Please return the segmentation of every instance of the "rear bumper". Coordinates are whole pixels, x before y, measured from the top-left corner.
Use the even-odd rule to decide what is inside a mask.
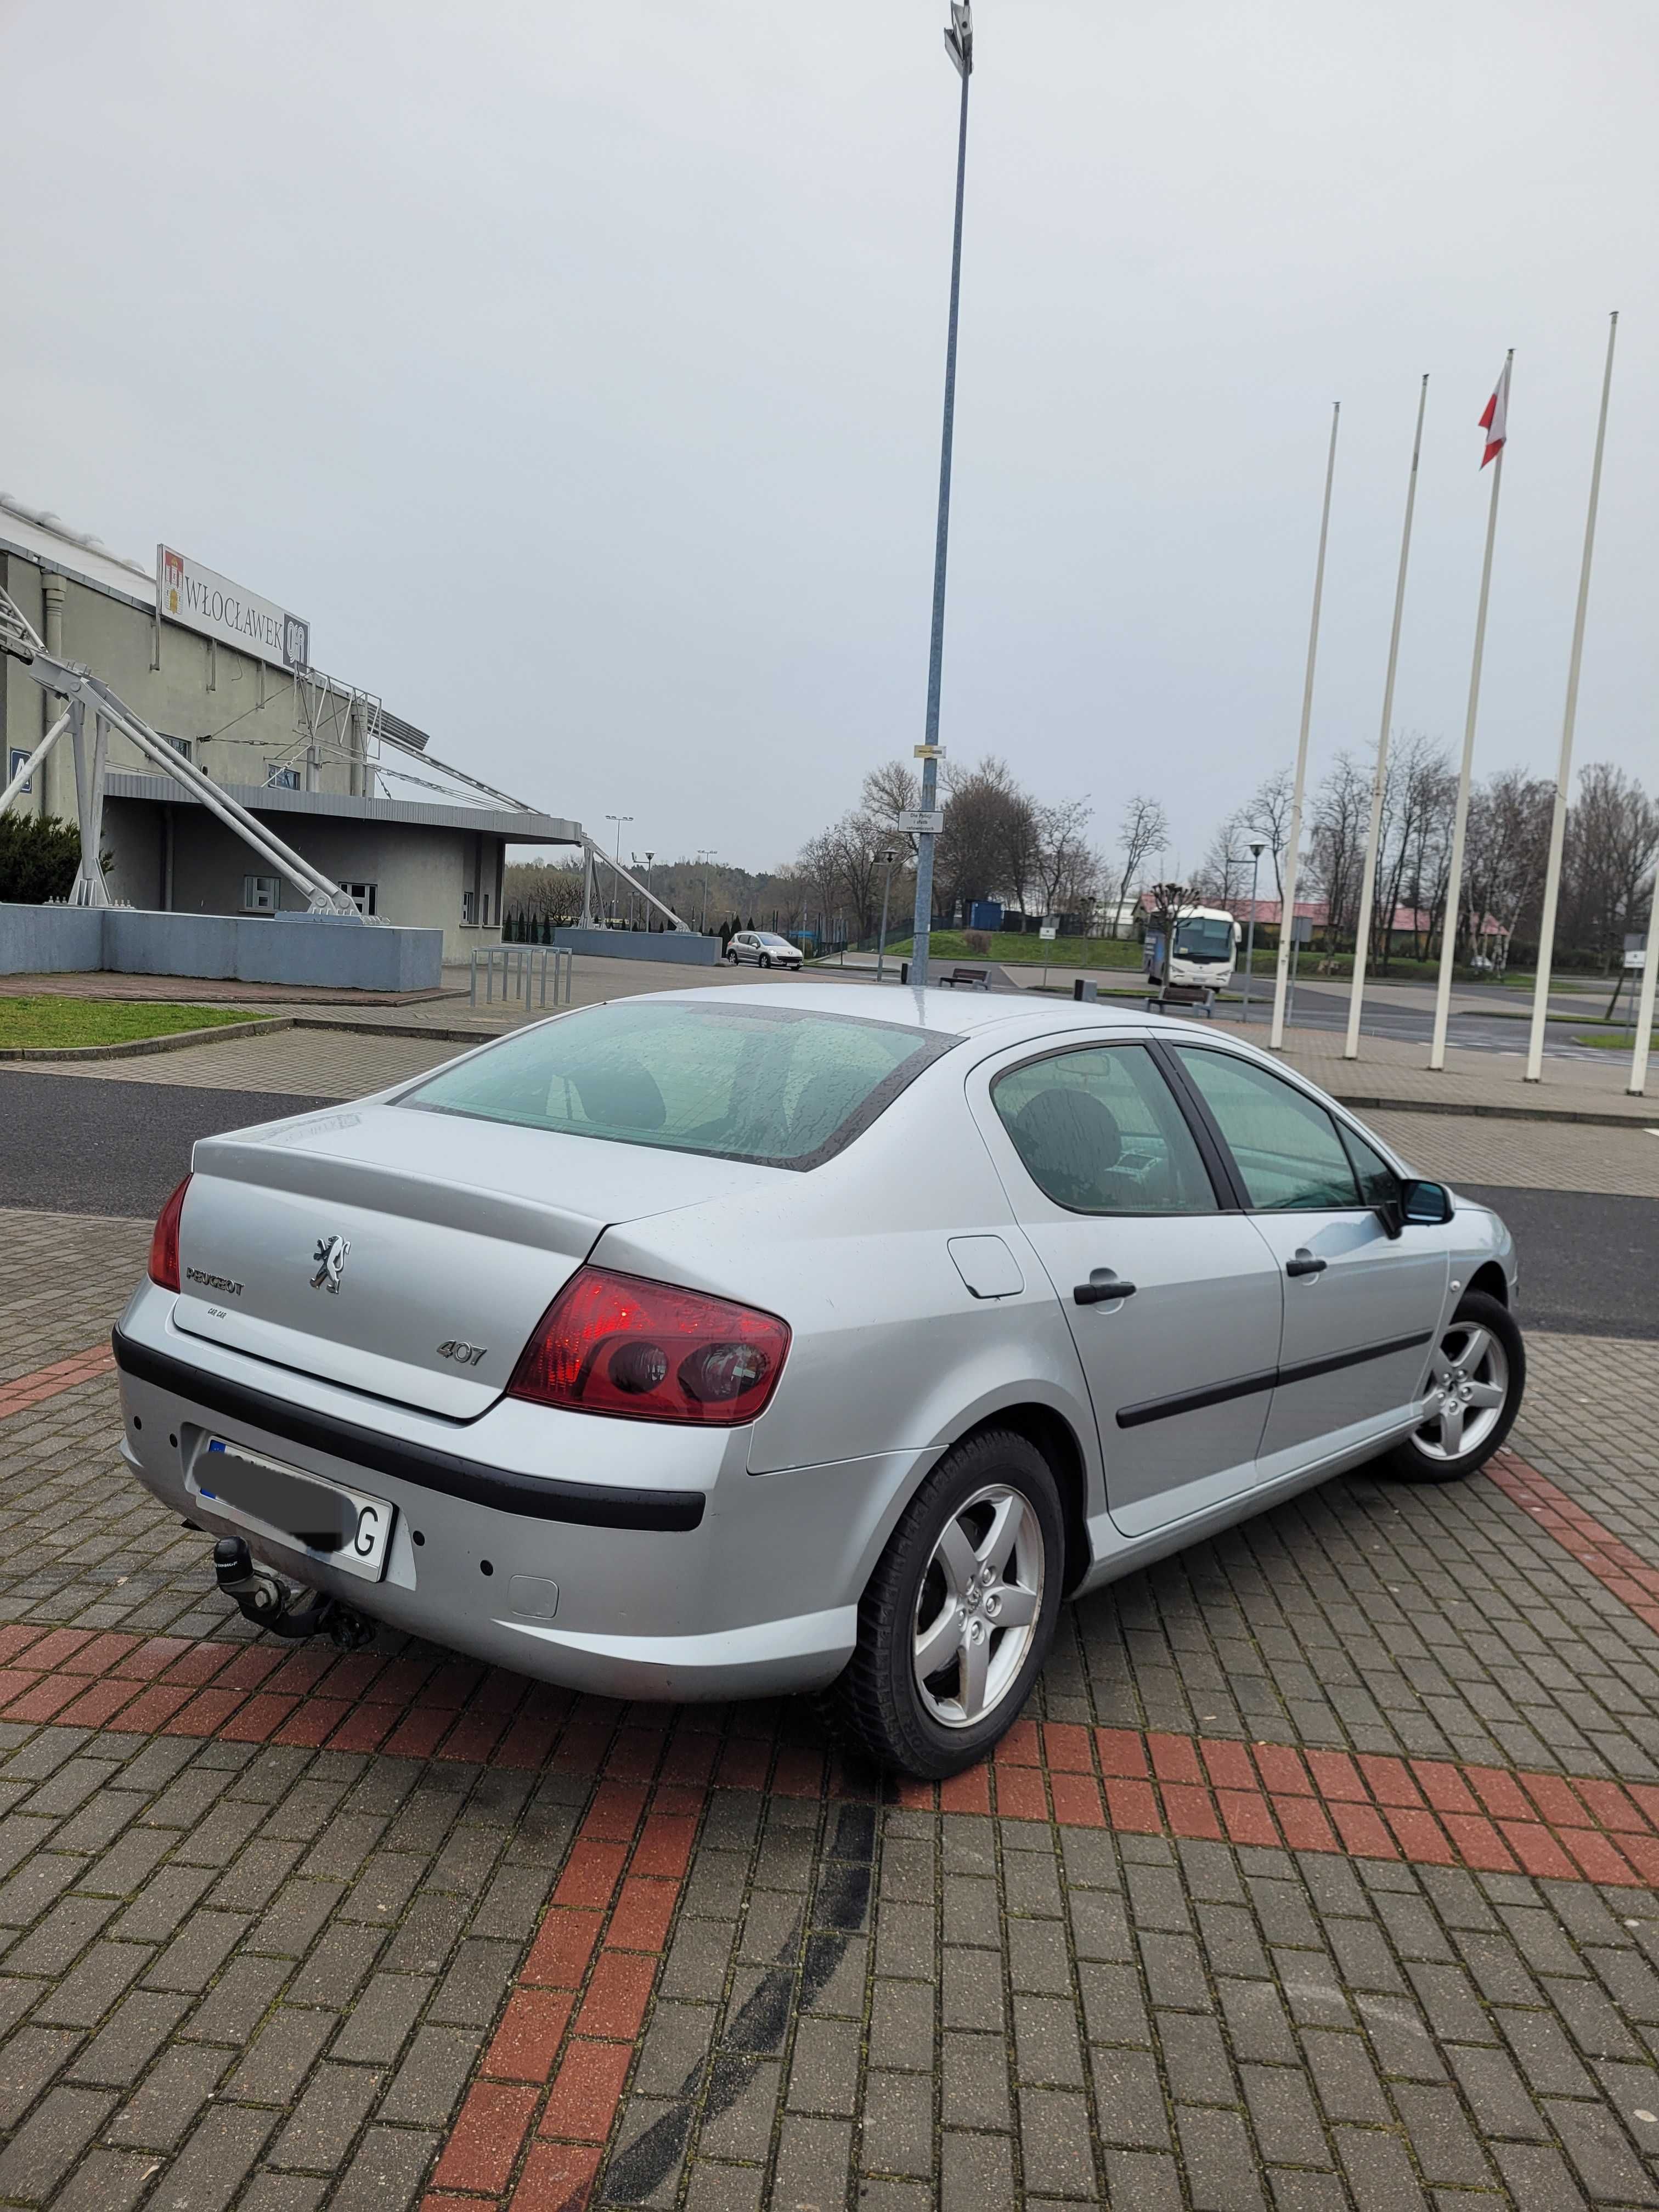
[[[920,1471],[915,1454],[886,1455],[758,1477],[747,1474],[748,1431],[673,1431],[506,1402],[471,1424],[452,1423],[375,1403],[183,1335],[171,1327],[172,1297],[148,1285],[137,1293],[115,1336],[127,1465],[158,1500],[214,1534],[245,1535],[255,1556],[280,1573],[400,1629],[528,1675],[610,1696],[680,1701],[760,1696],[820,1687],[842,1671],[856,1642],[858,1600],[874,1558]],[[224,1435],[285,1464],[385,1499],[398,1509],[384,1580],[372,1584],[215,1512],[187,1486],[186,1474],[209,1435]]]

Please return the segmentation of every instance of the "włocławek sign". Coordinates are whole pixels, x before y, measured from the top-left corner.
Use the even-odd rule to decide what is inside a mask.
[[[272,664],[290,668],[309,665],[308,623],[165,546],[157,545],[157,586],[159,611],[167,618]]]

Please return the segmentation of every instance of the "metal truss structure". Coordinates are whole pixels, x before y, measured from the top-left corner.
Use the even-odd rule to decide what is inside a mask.
[[[100,859],[109,732],[117,730],[155,767],[203,805],[302,895],[311,910],[374,926],[380,918],[362,915],[349,896],[153,729],[85,666],[53,655],[7,592],[0,588],[0,656],[14,659],[43,690],[63,702],[63,710],[0,793],[3,815],[67,729],[74,752],[81,857],[68,902],[93,908],[111,904]],[[533,817],[539,810],[438,758],[384,712],[380,698],[308,668],[295,672],[296,706],[301,726],[289,753],[303,753],[308,769],[329,757],[346,759],[361,775],[363,796],[374,797],[376,777],[404,781],[475,805]],[[690,933],[689,924],[585,833],[579,833],[585,856],[581,927],[604,927],[599,872],[605,868],[665,919],[673,933]],[[447,785],[385,765],[388,749],[416,760],[448,780]]]
[[[373,919],[361,915],[349,896],[176,750],[83,665],[53,656],[9,594],[0,589],[0,654],[15,660],[44,691],[65,702],[64,710],[0,794],[2,814],[68,728],[74,750],[81,856],[68,902],[93,908],[110,905],[100,858],[109,732],[117,730],[134,745],[148,764],[165,774],[212,813],[301,893],[313,913],[335,915],[371,926]]]

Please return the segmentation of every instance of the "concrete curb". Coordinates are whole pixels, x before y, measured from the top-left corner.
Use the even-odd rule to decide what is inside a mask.
[[[186,1048],[231,1036],[248,1036],[274,1033],[294,1026],[292,1016],[222,1023],[208,1028],[167,1032],[154,1037],[135,1039],[108,1044],[76,1047],[0,1048],[0,1060],[13,1062],[75,1062],[133,1058]]]
[[[1643,1131],[1650,1125],[1640,1112],[1617,1113],[1498,1103],[1467,1103],[1374,1095],[1358,1095],[1332,1090],[1328,1094],[1342,1104],[1354,1109],[1429,1115],[1589,1125]],[[1659,1100],[1654,1102],[1650,1119],[1659,1127]]]

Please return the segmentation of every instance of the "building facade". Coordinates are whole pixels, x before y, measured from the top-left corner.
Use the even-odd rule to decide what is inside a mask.
[[[167,613],[157,576],[48,518],[0,497],[0,581],[53,654],[83,665],[151,728],[378,918],[403,926],[442,928],[447,958],[501,939],[502,882],[508,847],[580,843],[579,824],[505,803],[473,805],[443,790],[422,799],[392,795],[426,739],[384,708],[376,696],[284,659],[284,647],[309,651],[308,625],[289,620],[287,632],[245,616],[248,645],[229,642],[221,601],[195,619],[176,588],[167,592],[183,618]],[[305,908],[306,898],[118,732],[111,734],[102,840],[111,899],[161,911],[255,915]],[[26,762],[57,716],[57,704],[9,658],[0,663],[4,782]],[[72,823],[76,817],[74,761],[67,734],[37,768],[12,808]],[[248,593],[229,602],[237,611],[264,608]]]

